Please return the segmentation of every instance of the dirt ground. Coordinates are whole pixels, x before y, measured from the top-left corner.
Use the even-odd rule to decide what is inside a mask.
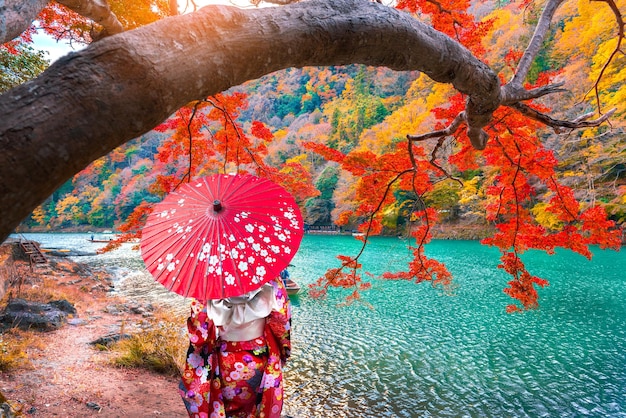
[[[177,390],[178,378],[166,377],[144,370],[119,368],[110,364],[111,352],[97,350],[90,342],[114,332],[119,332],[121,328],[142,320],[142,314],[108,308],[125,302],[110,296],[105,278],[81,271],[81,267],[69,261],[63,260],[34,268],[33,272],[27,273],[32,287],[38,276],[56,281],[58,286],[68,292],[82,295],[80,300],[73,304],[79,313],[67,324],[55,331],[37,334],[41,344],[29,350],[31,367],[8,373],[0,373],[0,391],[12,404],[20,406],[23,416],[48,417],[168,417],[188,417]],[[23,271],[23,266],[17,269]]]

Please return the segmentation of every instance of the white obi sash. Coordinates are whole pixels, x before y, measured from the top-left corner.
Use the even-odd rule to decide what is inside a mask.
[[[279,310],[274,292],[272,284],[265,284],[260,288],[240,296],[217,300],[212,300],[208,301],[206,307],[208,316],[214,323],[218,330],[218,335],[222,340],[229,341],[250,341],[264,334],[265,318],[274,310]]]

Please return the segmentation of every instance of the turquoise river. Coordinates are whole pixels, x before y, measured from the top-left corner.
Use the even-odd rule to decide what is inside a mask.
[[[531,273],[549,280],[550,286],[540,290],[540,309],[522,314],[507,314],[504,307],[513,301],[502,292],[508,280],[506,274],[497,268],[499,252],[472,241],[436,241],[427,246],[427,255],[444,262],[455,277],[455,289],[453,295],[445,295],[427,284],[381,281],[373,277],[371,290],[363,294],[364,303],[341,306],[348,291],[336,290],[323,300],[311,298],[304,290],[293,298],[293,354],[286,371],[286,393],[284,414],[293,418],[337,417],[626,417],[626,256],[624,252],[594,250],[593,261],[571,252],[561,251],[552,256],[537,252],[526,253],[523,257]],[[172,295],[151,279],[144,269],[139,253],[128,246],[105,255],[73,257],[78,261],[108,268],[116,277],[116,291],[131,297],[151,299],[186,310],[189,301]],[[291,276],[305,288],[331,267],[337,266],[336,254],[356,255],[361,244],[352,237],[306,235],[292,263]],[[377,275],[385,271],[403,270],[408,257],[407,242],[397,238],[373,238],[362,256],[364,270]],[[87,234],[25,234],[45,246],[91,252],[103,244],[89,243]]]

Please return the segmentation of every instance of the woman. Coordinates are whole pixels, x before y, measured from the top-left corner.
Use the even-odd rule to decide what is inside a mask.
[[[271,417],[279,418],[282,410],[283,396],[282,369],[290,353],[290,303],[281,279],[276,279],[251,292],[238,297],[218,300],[210,300],[204,305],[196,301],[192,302],[190,316],[187,323],[190,341],[185,367],[180,386],[182,397],[190,417],[231,417],[242,418]]]

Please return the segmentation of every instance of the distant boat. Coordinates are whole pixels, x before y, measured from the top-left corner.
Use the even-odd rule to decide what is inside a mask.
[[[301,289],[301,287],[294,281],[290,279],[287,279],[286,284],[287,295],[296,295]]]
[[[109,243],[114,238],[95,238],[94,236],[90,236],[92,237],[86,240],[93,243]]]
[[[101,238],[99,239],[95,238],[87,239],[87,241],[94,243],[108,243],[114,240],[114,239],[118,239],[118,237],[114,237],[112,238],[105,239]],[[132,238],[124,240],[123,242],[135,243],[133,242],[139,242],[141,241],[137,238]]]

